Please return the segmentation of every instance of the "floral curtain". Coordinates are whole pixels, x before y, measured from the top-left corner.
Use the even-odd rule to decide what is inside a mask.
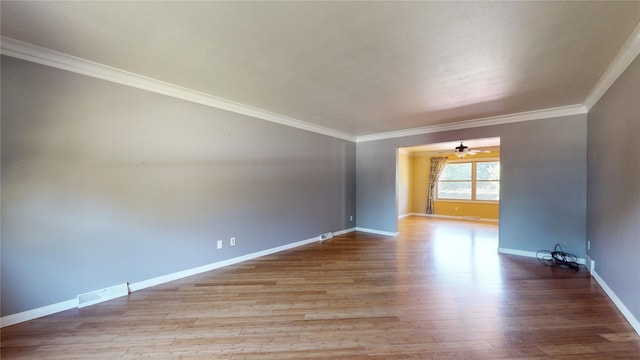
[[[448,158],[443,156],[441,157],[432,157],[431,160],[428,189],[427,196],[427,205],[426,214],[433,214],[434,210],[435,188],[436,188],[438,179],[444,168],[447,163]]]

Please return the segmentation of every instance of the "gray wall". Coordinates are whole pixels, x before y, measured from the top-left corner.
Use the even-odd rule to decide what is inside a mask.
[[[633,62],[592,109],[588,117],[588,189],[587,238],[591,243],[589,255],[595,262],[595,270],[604,280],[636,318],[640,319],[640,152],[638,146],[640,142],[640,57]]]
[[[355,143],[296,129],[3,56],[2,63],[1,184],[2,188],[1,311],[3,316],[71,299],[82,293],[126,282],[135,282],[314,237],[325,232],[355,227],[348,217],[355,214]],[[216,251],[216,239],[225,239],[225,248]],[[228,248],[228,238],[237,237],[237,246]]]
[[[501,140],[501,192],[499,233],[501,248],[529,251],[552,249],[555,243],[562,243],[565,249],[581,257],[585,257],[586,181],[586,134],[587,123],[586,114],[461,130],[358,143],[356,166],[358,227],[394,232],[397,228],[395,192],[395,152],[398,147],[413,146],[433,143],[500,136]]]
[[[353,227],[348,216],[358,214],[358,227],[396,232],[396,148],[464,139],[500,136],[502,169],[500,247],[530,251],[552,247],[557,241],[582,258],[585,254],[585,237],[593,243],[589,254],[596,262],[596,269],[636,317],[640,319],[640,289],[640,264],[635,257],[640,253],[640,153],[635,146],[640,129],[639,59],[632,64],[588,115],[588,141],[586,115],[550,119],[360,143],[352,143],[9,58],[2,57],[1,181],[2,199],[1,247],[2,316],[70,299],[80,293],[124,282],[135,282],[313,237],[320,233]],[[216,251],[215,240],[237,236],[238,246]]]

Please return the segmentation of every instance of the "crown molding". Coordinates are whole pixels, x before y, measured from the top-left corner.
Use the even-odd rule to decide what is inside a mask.
[[[631,63],[640,52],[640,23],[634,30],[617,55],[598,81],[583,104],[574,105],[482,118],[367,135],[356,136],[264,110],[194,90],[122,70],[6,37],[0,37],[0,53],[9,56],[52,67],[172,97],[292,127],[353,142],[364,142],[446,131],[488,126],[565,116],[584,114],[594,105],[620,75]]]
[[[379,140],[409,136],[446,131],[488,126],[542,119],[582,114],[587,114],[587,109],[584,105],[579,104],[567,106],[525,112],[482,118],[455,122],[421,127],[403,130],[360,136],[356,137],[356,142],[362,142]]]
[[[180,99],[265,120],[276,123],[337,138],[354,142],[355,136],[342,132],[264,110],[194,90],[122,70],[98,63],[2,36],[0,42],[0,53],[12,57],[80,74]]]
[[[640,22],[631,33],[631,34],[618,53],[603,73],[587,97],[584,102],[585,107],[589,110],[594,106],[618,78],[640,53]]]

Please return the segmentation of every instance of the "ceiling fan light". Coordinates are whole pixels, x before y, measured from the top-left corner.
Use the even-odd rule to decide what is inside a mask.
[[[454,152],[455,155],[459,158],[464,158],[469,151],[469,148],[466,146],[461,142],[459,146],[455,147]]]

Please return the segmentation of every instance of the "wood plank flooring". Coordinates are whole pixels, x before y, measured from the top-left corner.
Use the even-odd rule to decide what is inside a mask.
[[[135,359],[139,358],[224,359],[601,359],[640,359],[640,339],[600,288],[583,268],[578,272],[566,269],[545,267],[534,259],[497,254],[497,225],[483,223],[410,217],[400,221],[400,235],[396,238],[354,233],[132,293],[126,297],[81,309],[76,309],[1,329],[1,359]]]

